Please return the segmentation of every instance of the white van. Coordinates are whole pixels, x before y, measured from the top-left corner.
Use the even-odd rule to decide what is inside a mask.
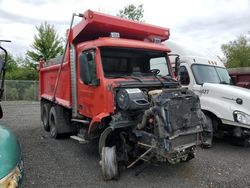
[[[213,128],[213,133],[218,136],[222,136],[226,134],[232,135],[239,140],[241,140],[244,145],[250,145],[250,90],[243,88],[231,85],[231,79],[224,65],[218,57],[209,55],[204,53],[195,52],[181,45],[169,41],[164,44],[171,49],[171,53],[179,55],[178,77],[183,87],[187,87],[195,92],[200,97],[201,107],[207,119],[207,123],[209,127]],[[170,60],[174,63],[174,58]],[[212,145],[212,139],[210,145]]]

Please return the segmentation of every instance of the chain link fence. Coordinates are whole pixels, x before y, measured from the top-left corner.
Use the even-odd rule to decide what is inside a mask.
[[[5,80],[4,91],[3,97],[2,100],[7,101],[15,101],[19,100],[30,101],[38,101],[39,82],[38,81],[20,80]]]

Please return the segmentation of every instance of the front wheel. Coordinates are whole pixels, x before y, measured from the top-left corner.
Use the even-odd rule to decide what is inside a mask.
[[[116,152],[116,146],[112,146],[114,147],[103,147],[102,149],[101,158],[101,162],[103,178],[104,180],[108,180],[117,179],[118,177],[118,166]]]

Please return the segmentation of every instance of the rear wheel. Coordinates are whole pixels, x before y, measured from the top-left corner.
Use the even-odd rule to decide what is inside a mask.
[[[53,106],[50,111],[49,116],[49,121],[50,133],[52,138],[58,138],[58,119],[56,111],[54,106]]]
[[[41,113],[42,117],[41,115],[44,130],[47,131],[51,130],[50,129],[49,122],[49,111],[50,107],[49,109],[49,104],[42,104],[42,106],[41,110],[43,111]]]
[[[117,179],[118,177],[118,166],[116,152],[116,146],[112,146],[114,147],[104,147],[102,148],[101,161],[102,171],[104,181],[105,180]]]
[[[75,127],[74,128],[72,124],[71,126],[70,117],[71,119],[70,110],[58,105],[54,105],[56,106],[52,106],[49,113],[49,121],[50,133],[53,138],[57,138],[63,134],[66,136],[68,136],[73,134],[76,132]]]

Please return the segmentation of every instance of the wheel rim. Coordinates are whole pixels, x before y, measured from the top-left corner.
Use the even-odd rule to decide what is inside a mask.
[[[53,114],[51,117],[50,130],[50,132],[51,136],[55,138],[57,135],[57,133],[55,125],[55,120]]]
[[[111,147],[103,147],[102,152],[102,170],[103,176],[105,180],[109,180],[114,179],[118,177],[118,168],[116,156],[116,150],[115,146]]]
[[[48,116],[45,109],[43,111],[43,117],[42,115],[43,119],[43,124],[46,128],[48,121]]]
[[[42,109],[42,124],[45,131],[49,131],[50,130],[49,123],[49,119],[48,106],[46,105],[44,105]]]

